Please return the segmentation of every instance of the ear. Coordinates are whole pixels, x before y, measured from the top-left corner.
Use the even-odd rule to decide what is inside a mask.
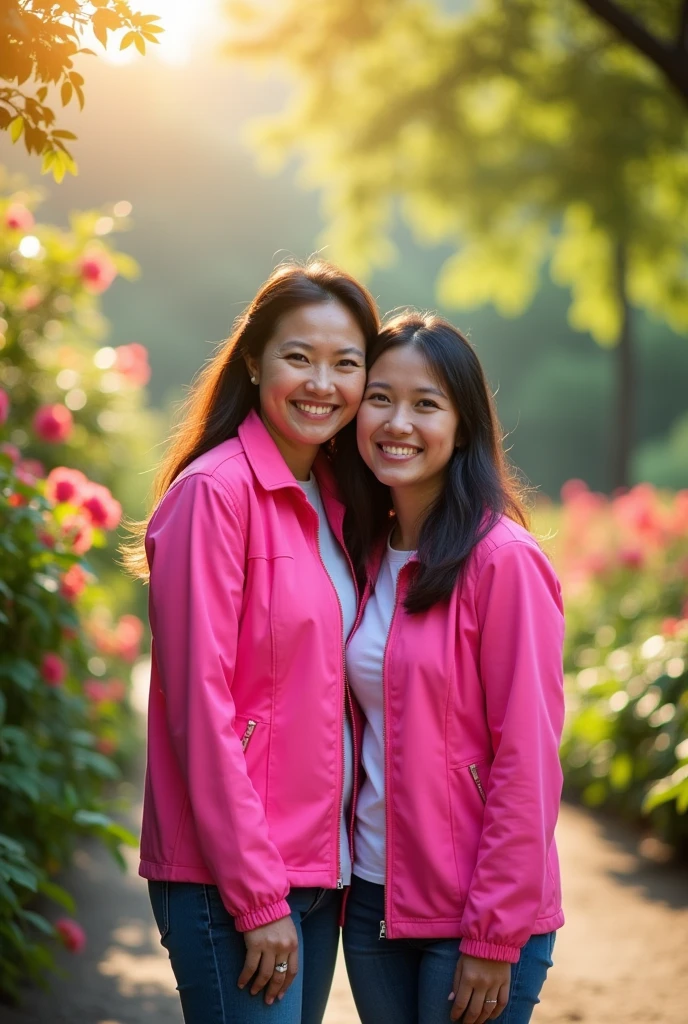
[[[245,355],[244,359],[249,377],[252,379],[252,383],[259,383],[259,365],[256,359],[249,355]]]

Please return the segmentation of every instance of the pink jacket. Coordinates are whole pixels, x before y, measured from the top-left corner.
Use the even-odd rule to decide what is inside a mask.
[[[387,871],[385,920],[380,929],[388,938],[461,937],[461,951],[473,956],[515,962],[530,934],[550,932],[563,924],[558,861],[554,839],[562,782],[558,751],[564,715],[562,658],[563,618],[559,583],[548,561],[529,533],[503,517],[471,553],[465,576],[448,601],[411,616],[403,608],[411,567],[402,568],[384,664]]]
[[[150,619],[153,638],[147,767],[139,873],[149,879],[216,884],[239,930],[245,931],[287,915],[289,886],[337,887],[343,772],[344,663],[340,604],[319,554],[317,517],[256,413],[251,413],[238,434],[195,460],[172,484],[150,521],[145,544],[150,568]],[[324,456],[314,466],[332,528],[341,541],[344,509],[332,493]]]

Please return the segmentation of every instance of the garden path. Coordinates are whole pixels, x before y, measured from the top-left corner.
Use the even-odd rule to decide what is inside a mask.
[[[647,840],[638,847],[637,838],[625,828],[567,805],[563,807],[558,834],[563,867],[568,924],[559,934],[555,951],[556,963],[533,1019],[534,1024],[610,1024],[619,1020],[627,1024],[685,1024],[688,1014],[688,872],[662,863],[661,848]],[[60,963],[70,975],[55,982],[50,993],[31,992],[20,1011],[0,1006],[0,1023],[9,1024],[183,1024],[165,952],[161,949],[148,905],[145,883],[136,875],[136,851],[128,851],[129,872],[121,874],[107,854],[94,846],[80,850],[69,883],[79,904],[78,918],[88,932],[88,945],[80,956],[61,955]],[[357,1020],[343,967],[340,962],[325,1024],[354,1024]],[[131,821],[135,823],[141,808],[135,805]]]

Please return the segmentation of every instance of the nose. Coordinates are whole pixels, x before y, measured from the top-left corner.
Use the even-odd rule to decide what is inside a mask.
[[[326,365],[314,365],[309,379],[304,386],[309,393],[322,396],[331,395],[334,390],[334,385],[332,377],[332,368]]]
[[[394,436],[407,436],[413,432],[413,426],[409,421],[404,412],[403,407],[398,406],[390,412],[390,415],[384,426],[387,433]]]

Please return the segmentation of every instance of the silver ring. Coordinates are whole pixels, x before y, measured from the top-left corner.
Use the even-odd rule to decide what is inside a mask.
[[[496,999],[485,999],[484,1002],[486,1004],[495,1004],[499,1001]]]
[[[288,962],[285,961],[280,963],[276,964],[274,970],[279,973],[285,973],[288,969]]]

